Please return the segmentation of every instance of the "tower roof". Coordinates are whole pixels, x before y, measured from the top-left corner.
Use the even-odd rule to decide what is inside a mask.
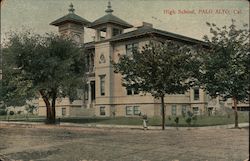
[[[74,13],[75,9],[74,10],[73,5],[72,3],[68,6],[71,7],[67,10],[70,12],[66,15],[50,23],[50,25],[58,26],[62,24],[67,22],[71,22],[79,24],[86,25],[90,24],[91,23],[87,20],[79,16]]]
[[[134,27],[125,21],[112,14],[113,10],[110,2],[109,0],[107,8],[105,11],[106,13],[107,14],[102,17],[98,19],[91,23],[88,27],[93,28],[97,27],[98,26],[103,24],[112,23],[118,25],[123,28],[126,29],[124,28],[129,28]]]

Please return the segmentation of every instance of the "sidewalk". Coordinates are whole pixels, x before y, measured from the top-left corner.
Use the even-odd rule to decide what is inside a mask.
[[[65,127],[73,127],[92,128],[102,128],[121,129],[143,129],[143,127],[138,125],[122,125],[104,124],[93,124],[95,123],[89,124],[85,124],[69,123],[61,122],[59,126],[59,124],[54,125],[56,126]],[[45,123],[29,122],[16,122],[10,121],[12,122],[4,121],[0,121],[0,127],[3,125],[18,126],[31,127],[42,126],[46,125]],[[234,128],[234,124],[229,124],[227,125],[208,126],[200,127],[178,127],[178,129],[184,129],[182,130],[193,129],[227,129]],[[148,126],[148,129],[151,130],[161,130],[161,126]],[[239,127],[242,128],[249,127],[249,123],[239,123]],[[172,127],[166,126],[165,129],[176,129],[176,127]]]

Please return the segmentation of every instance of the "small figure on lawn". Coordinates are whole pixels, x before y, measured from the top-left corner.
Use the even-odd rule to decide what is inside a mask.
[[[143,125],[143,129],[146,130],[148,130],[147,123],[148,122],[147,115],[145,114],[141,115],[143,114],[140,113],[140,117],[142,115]]]

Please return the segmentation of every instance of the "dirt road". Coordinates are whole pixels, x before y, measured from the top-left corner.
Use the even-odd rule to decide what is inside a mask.
[[[231,129],[187,130],[178,130],[174,129],[162,131],[158,130],[152,130],[146,131],[140,130],[118,129],[77,128],[69,128],[54,126],[28,127],[18,127],[0,126],[0,154],[6,158],[16,160],[31,161],[29,160],[46,161],[131,161],[170,161],[174,160],[185,161],[242,161],[248,158],[249,140],[249,134],[248,129]]]

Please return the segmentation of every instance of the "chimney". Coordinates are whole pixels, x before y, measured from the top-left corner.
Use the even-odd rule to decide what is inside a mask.
[[[138,28],[153,28],[153,24],[145,22],[143,22],[138,26],[136,27]]]

